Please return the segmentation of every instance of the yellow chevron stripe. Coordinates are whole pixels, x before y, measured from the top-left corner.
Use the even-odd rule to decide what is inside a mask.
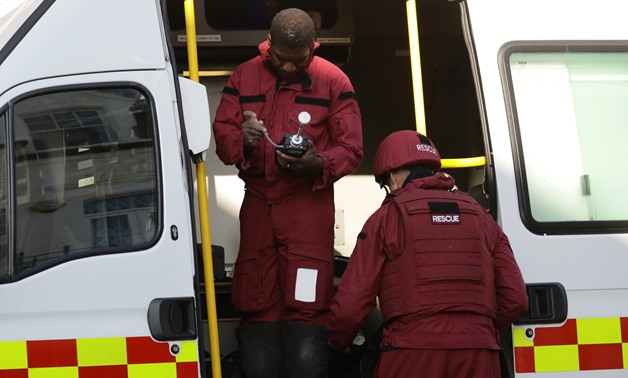
[[[181,352],[176,357],[176,362],[198,362],[198,353],[196,341],[181,342]]]
[[[28,378],[79,378],[79,367],[97,367],[119,365],[127,366],[129,378],[177,378],[177,363],[197,363],[199,358],[196,341],[187,341],[180,343],[181,351],[176,357],[176,362],[147,364],[128,364],[126,341],[126,337],[110,338],[76,339],[78,366],[62,367],[28,368],[28,352],[27,341],[10,341],[0,342],[0,377],[3,370],[28,369]]]
[[[126,337],[118,337],[115,338],[77,339],[77,350],[78,366],[98,366],[127,365],[127,360]]]
[[[621,325],[619,318],[584,318],[580,319],[576,319],[578,339],[578,344],[617,344],[622,342]]]
[[[0,342],[0,370],[17,369],[24,369],[28,367],[27,350],[26,341],[13,341],[9,342]]]
[[[128,365],[128,378],[177,378],[176,363],[159,363],[155,364],[134,364]]]
[[[32,368],[28,370],[28,377],[31,378],[79,378],[78,367],[57,367],[55,368]]]
[[[564,346],[542,346],[534,348],[534,353],[536,372],[554,372],[579,370],[579,360],[578,345],[566,345]]]
[[[525,328],[514,328],[513,331],[513,345],[516,347],[530,347],[534,346],[534,342],[530,339],[525,336]]]

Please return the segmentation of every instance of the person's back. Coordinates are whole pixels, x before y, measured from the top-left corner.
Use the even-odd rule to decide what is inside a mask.
[[[500,376],[499,359],[499,332],[508,327],[527,307],[527,297],[524,283],[506,237],[500,228],[479,204],[464,193],[452,190],[455,180],[440,173],[433,174],[440,166],[440,156],[430,140],[409,130],[390,135],[382,142],[376,156],[375,175],[379,181],[392,189],[382,205],[365,223],[333,302],[328,326],[331,344],[339,348],[346,347],[367,313],[374,305],[374,296],[378,295],[385,324],[380,362],[377,371],[377,377],[421,376],[436,377],[496,377]]]

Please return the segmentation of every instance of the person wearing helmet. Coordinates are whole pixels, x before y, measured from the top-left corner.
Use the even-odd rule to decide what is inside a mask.
[[[441,161],[439,153],[430,139],[414,131],[405,130],[392,133],[381,142],[375,156],[374,175],[377,182],[388,191],[380,208],[369,217],[358,236],[356,244],[331,305],[327,325],[330,346],[339,351],[345,351],[376,304],[378,299],[384,321],[383,337],[380,346],[380,359],[374,375],[379,378],[424,376],[433,378],[468,377],[488,378],[500,377],[499,340],[500,332],[508,328],[528,307],[526,288],[507,237],[495,221],[473,198],[454,189],[454,179],[439,172]]]

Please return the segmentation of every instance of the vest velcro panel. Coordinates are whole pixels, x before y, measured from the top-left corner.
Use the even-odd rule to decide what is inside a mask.
[[[441,311],[459,311],[472,312],[490,316],[495,314],[495,294],[492,256],[488,250],[481,227],[480,211],[484,211],[479,206],[466,198],[448,191],[416,189],[402,193],[394,201],[401,213],[406,237],[404,253],[398,258],[385,264],[380,295],[380,305],[386,319],[402,315],[417,313],[427,315]]]

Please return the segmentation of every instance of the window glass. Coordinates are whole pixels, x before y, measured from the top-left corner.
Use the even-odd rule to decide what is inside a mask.
[[[6,127],[6,119],[4,114],[0,114],[0,125],[1,129],[0,134],[0,276],[8,273],[8,252],[7,225],[6,219],[7,211],[7,181],[6,150],[6,137],[5,133]]]
[[[628,185],[628,172],[623,165],[628,159],[626,144],[628,137],[628,52],[518,52],[510,55],[509,60],[515,103],[522,158],[531,216],[535,222],[573,222],[628,221],[628,204],[624,194]]]
[[[136,249],[141,245],[151,242],[156,235],[157,191],[156,164],[153,129],[148,99],[139,90],[118,88],[69,91],[41,95],[23,100],[15,105],[14,120],[15,147],[14,155],[16,183],[16,272],[47,264],[54,264],[65,258],[81,253]]]

